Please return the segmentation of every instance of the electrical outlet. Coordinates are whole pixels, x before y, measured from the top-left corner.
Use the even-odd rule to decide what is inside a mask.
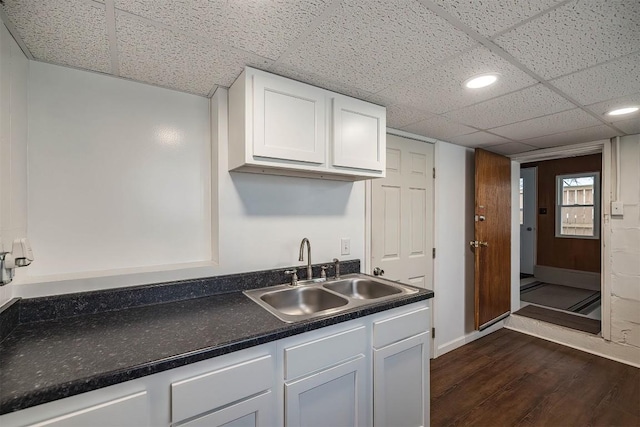
[[[349,255],[350,253],[350,239],[348,238],[342,238],[341,241],[341,255]]]

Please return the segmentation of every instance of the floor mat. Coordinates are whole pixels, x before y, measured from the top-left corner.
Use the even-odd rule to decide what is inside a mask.
[[[533,305],[528,305],[512,314],[531,318],[553,324],[558,325],[593,334],[598,334],[601,329],[601,325],[600,321],[568,313],[566,313]]]
[[[521,300],[532,303],[549,307],[575,312],[579,312],[600,299],[600,292],[596,291],[552,284],[539,282],[530,284],[525,288],[521,290]]]

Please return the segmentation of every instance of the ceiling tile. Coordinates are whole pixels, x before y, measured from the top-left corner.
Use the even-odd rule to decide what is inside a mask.
[[[475,148],[473,147],[480,147],[484,146],[502,144],[510,142],[508,139],[485,132],[477,132],[469,134],[463,135],[451,138],[447,141],[459,145]]]
[[[422,111],[406,105],[401,104],[398,104],[387,107],[387,115],[386,119],[387,127],[398,128],[414,123],[425,120],[437,117],[427,112]]]
[[[53,1],[27,0],[4,0],[4,9],[10,21],[15,27],[19,35],[35,59],[80,68],[103,72],[107,73],[111,71],[111,60],[106,25],[106,16],[104,4],[90,3],[83,0]]]
[[[607,112],[615,109],[632,106],[636,106],[640,107],[640,93],[636,93],[636,94],[588,105],[586,108],[597,114],[602,116],[606,120],[613,123],[630,119],[634,119],[640,122],[640,112],[633,113],[633,116],[629,115],[624,115],[614,116],[606,115]]]
[[[474,44],[470,38],[414,0],[392,0],[386,1],[364,0],[346,0],[306,39],[280,59],[282,63],[305,72],[316,73],[337,82],[371,92],[376,92],[420,70],[428,70],[439,62],[460,52]]]
[[[563,0],[540,0],[530,1],[514,0],[488,1],[466,0],[434,0],[432,1],[459,19],[464,23],[484,36],[489,37],[499,32],[507,29],[553,6]]]
[[[517,142],[509,142],[509,143],[487,147],[483,147],[487,150],[498,154],[507,155],[519,154],[537,149],[538,148],[523,143]]]
[[[571,109],[574,105],[540,84],[515,92],[468,107],[445,114],[445,116],[465,124],[483,129],[488,129],[525,120],[560,111]]]
[[[265,59],[232,48],[214,47],[208,44],[162,27],[156,26],[125,13],[118,12],[116,17],[117,25],[116,31],[120,65],[120,74],[124,77],[205,96],[217,85],[229,87],[242,71],[245,64],[263,67],[270,64]]]
[[[494,41],[525,65],[547,79],[571,73],[596,64],[637,51],[640,44],[640,2],[636,0],[595,1],[591,0],[574,0],[500,36]]]
[[[589,104],[623,96],[627,94],[640,92],[640,53],[622,58],[600,65],[551,81],[551,83],[583,104]]]
[[[606,125],[599,125],[591,127],[540,137],[525,140],[524,143],[541,148],[545,148],[589,142],[609,138],[616,136],[617,132]]]
[[[428,71],[421,71],[378,93],[380,95],[398,102],[438,114],[457,109],[508,93],[537,83],[538,82],[517,68],[483,47],[479,47],[456,57],[452,59],[430,67]],[[501,72],[501,78],[493,85],[484,88],[473,90],[464,87],[463,82],[471,76],[490,72]]]
[[[264,70],[282,76],[332,91],[380,105],[387,105],[392,102],[388,99],[377,95],[373,93],[337,82],[310,72],[303,72],[293,67],[275,62]]]
[[[575,109],[571,110],[536,118],[504,126],[491,129],[491,132],[516,140],[522,140],[539,136],[548,135],[561,132],[598,125],[602,123],[594,117],[580,109]]]
[[[408,125],[402,128],[403,130],[427,137],[439,139],[445,141],[449,141],[449,139],[457,136],[476,132],[476,129],[471,128],[448,119],[437,115],[436,117],[426,120]]]
[[[186,31],[195,33],[207,38],[212,43],[220,43],[248,51],[268,58],[277,59],[291,43],[298,39],[322,13],[330,0],[318,0],[236,1],[204,1],[182,0],[167,1],[149,0],[115,0],[116,7],[143,17]]]
[[[640,118],[637,116],[633,118],[621,121],[617,121],[614,125],[628,134],[640,134]]]

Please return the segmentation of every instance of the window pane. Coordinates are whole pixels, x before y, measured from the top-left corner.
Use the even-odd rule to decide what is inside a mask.
[[[520,205],[520,225],[524,224],[523,219],[523,205],[524,195],[523,190],[524,192],[524,185],[523,187],[524,182],[523,178],[520,178],[520,194],[519,199]]]
[[[594,236],[594,229],[593,225],[594,217],[594,206],[586,206],[584,207],[561,207],[561,214],[562,221],[561,226],[561,234],[566,235]]]
[[[571,205],[575,204],[580,205],[593,205],[593,199],[594,177],[592,176],[586,177],[566,178],[562,180],[563,204]]]

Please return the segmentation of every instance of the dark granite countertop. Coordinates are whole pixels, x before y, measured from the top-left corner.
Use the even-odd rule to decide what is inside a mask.
[[[433,291],[421,290],[417,293],[358,308],[332,316],[291,324],[284,323],[238,291],[209,296],[64,318],[19,324],[0,342],[0,415],[141,377],[283,338],[433,297]]]

